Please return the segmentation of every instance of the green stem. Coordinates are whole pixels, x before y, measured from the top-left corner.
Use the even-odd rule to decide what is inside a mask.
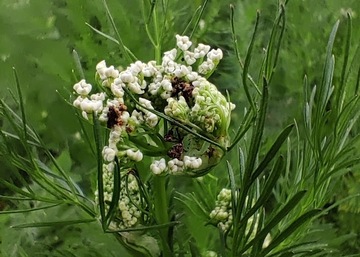
[[[154,10],[153,17],[154,26],[155,36],[156,43],[155,48],[155,59],[157,64],[160,65],[161,61],[161,40],[159,34],[159,25],[157,19],[157,14],[156,5]]]
[[[168,201],[166,191],[166,177],[162,176],[154,176],[154,181],[153,179],[154,185],[153,189],[154,191],[154,208],[156,220],[159,225],[169,223],[168,206]],[[169,257],[173,256],[171,252],[170,247],[168,243],[168,226],[163,228],[159,230],[162,248],[163,252],[162,257]]]

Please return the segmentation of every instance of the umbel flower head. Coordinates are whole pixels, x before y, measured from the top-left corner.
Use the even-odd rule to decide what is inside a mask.
[[[199,44],[195,47],[187,36],[176,35],[176,47],[164,53],[161,62],[150,61],[146,63],[139,61],[132,63],[123,70],[119,70],[112,66],[107,66],[105,61],[100,61],[96,67],[97,88],[83,80],[74,85],[74,90],[77,97],[73,103],[82,112],[82,116],[86,119],[92,119],[93,115],[110,131],[108,143],[103,150],[103,158],[106,164],[113,163],[116,157],[128,167],[146,157],[153,158],[149,168],[155,175],[167,175],[165,174],[200,176],[204,174],[220,161],[229,143],[228,132],[231,116],[231,112],[235,106],[207,79],[213,73],[223,56],[221,49],[211,49],[209,45]],[[90,94],[95,87],[98,93]]]

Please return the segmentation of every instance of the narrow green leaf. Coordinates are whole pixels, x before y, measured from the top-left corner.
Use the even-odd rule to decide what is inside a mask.
[[[235,53],[236,56],[241,69],[244,70],[244,65],[240,55],[240,53],[237,42],[237,36],[235,31],[234,12],[235,8],[234,5],[230,4],[230,16],[231,30],[233,42]],[[261,95],[261,92],[256,83],[250,74],[246,74],[248,79],[256,90],[259,95]]]
[[[278,256],[281,254],[282,254],[286,253],[290,251],[294,252],[298,249],[318,249],[318,248],[326,246],[326,245],[318,243],[316,242],[318,241],[310,241],[308,242],[300,243],[289,246],[282,249],[269,255],[266,256],[269,257],[273,257]]]
[[[231,193],[231,198],[233,214],[235,217],[236,213],[236,205],[237,207],[236,198],[236,194],[237,196],[236,191],[237,193],[235,178],[233,169],[229,161],[227,161],[227,169],[230,183]]]
[[[74,49],[73,48],[72,54],[75,64],[77,70],[79,74],[81,79],[85,79],[85,77],[83,69],[81,63],[80,58],[76,50]]]
[[[19,100],[21,113],[22,118],[21,118],[23,125],[23,138],[26,140],[28,140],[28,134],[26,118],[24,103],[24,99],[23,98],[20,84],[18,76],[15,68],[13,66],[13,71],[16,83],[16,88],[17,88]]]
[[[285,166],[284,165],[284,157],[280,156],[272,169],[269,177],[268,178],[258,199],[248,212],[246,212],[246,213],[242,219],[241,218],[240,224],[244,224],[244,226],[246,226],[248,219],[256,213],[265,203],[269,198],[273,189],[277,182]],[[264,234],[263,238],[258,238],[257,240],[253,240],[252,244],[256,244],[260,241],[262,242],[266,236],[268,234]],[[248,249],[251,245],[247,245]]]
[[[28,209],[20,209],[14,210],[0,211],[0,215],[3,214],[11,214],[22,213],[26,213],[41,210],[52,208],[60,205],[62,203],[57,203],[55,204],[48,205],[46,206],[36,207]]]
[[[111,202],[109,208],[108,213],[107,213],[105,218],[107,226],[108,227],[112,221],[117,211],[117,208],[120,197],[121,185],[120,166],[120,164],[117,157],[115,157],[115,168],[113,173],[114,177],[113,189]]]
[[[268,102],[268,85],[266,80],[264,77],[263,84],[264,82],[262,97],[259,112],[254,130],[252,133],[252,138],[250,143],[250,147],[249,151],[248,158],[246,165],[246,173],[247,171],[251,177],[250,172],[254,171],[253,170],[260,146],[264,128],[265,118],[267,110]]]
[[[350,50],[352,31],[352,21],[351,17],[349,13],[347,13],[347,30],[345,48],[344,56],[341,74],[339,87],[338,88],[336,96],[336,99],[337,111],[341,111],[341,102],[344,96],[345,92],[344,87],[345,87],[346,73],[350,52]]]
[[[270,162],[275,156],[284,142],[288,137],[294,126],[294,124],[291,124],[286,127],[280,134],[277,138],[274,143],[269,150],[262,161],[252,175],[251,180],[251,182],[255,181],[255,180],[264,170]]]
[[[90,223],[96,221],[96,219],[79,219],[81,220],[76,220],[60,221],[46,222],[42,222],[28,223],[11,226],[11,228],[28,228],[41,227],[45,227],[60,226],[60,227],[77,224],[86,223]]]
[[[130,228],[118,230],[111,230],[109,229],[104,232],[108,233],[119,233],[123,232],[140,231],[158,230],[164,228],[166,228],[174,226],[181,224],[182,223],[178,221],[175,221],[171,222],[158,225],[145,226],[141,226]]]
[[[254,110],[250,109],[251,110],[247,111],[243,120],[239,127],[235,136],[231,144],[227,149],[228,152],[239,142],[250,128],[253,123],[255,117]]]
[[[94,27],[88,23],[84,23],[89,27],[95,32],[104,37],[117,44],[120,45],[119,41],[107,34],[106,34],[99,30]]]
[[[191,40],[198,27],[200,21],[204,14],[205,9],[209,1],[210,0],[204,0],[199,13],[195,21],[194,27],[193,28],[189,36],[189,37]]]
[[[108,7],[107,2],[106,0],[103,0],[103,2],[106,12],[111,24],[113,29],[115,32],[117,36],[120,48],[126,59],[129,63],[131,63],[137,59],[133,59],[133,58],[135,55],[125,46],[115,23],[112,15]]]
[[[97,166],[97,179],[98,193],[101,221],[103,230],[105,230],[107,226],[106,225],[105,213],[104,192],[103,175],[103,171],[102,144],[100,126],[99,122],[95,114],[93,114],[93,130],[96,148]]]
[[[321,212],[320,210],[314,209],[316,210],[311,210],[307,212],[302,215],[291,224],[282,232],[272,240],[269,246],[263,250],[260,256],[266,256],[266,254],[276,247],[288,237],[303,224],[313,218]]]
[[[2,184],[6,187],[11,191],[19,194],[29,198],[33,198],[31,193],[25,191],[11,183],[9,183],[9,182],[2,179],[0,179],[0,184]]]
[[[335,40],[336,35],[339,24],[338,20],[333,27],[328,41],[327,50],[324,68],[323,70],[322,79],[321,85],[317,93],[316,99],[317,105],[319,105],[318,109],[317,110],[317,125],[320,126],[319,123],[321,119],[320,118],[324,112],[326,108],[328,98],[329,98],[330,87],[332,86],[332,81],[334,69],[334,58],[332,54],[333,45]]]
[[[195,11],[187,25],[184,30],[181,34],[182,35],[186,35],[190,27],[199,14],[202,8],[202,6],[199,6]]]
[[[248,249],[256,242],[266,237],[266,236],[276,225],[280,223],[280,222],[290,211],[294,209],[301,199],[305,196],[306,192],[305,190],[301,191],[296,194],[289,200],[285,206],[281,208],[281,210],[276,213],[267,223],[264,228],[260,231],[260,233],[256,235],[254,239],[249,242],[240,252],[241,253],[245,252]]]
[[[256,110],[255,104],[250,94],[249,89],[247,82],[248,72],[251,60],[252,54],[252,52],[254,45],[259,23],[260,14],[258,11],[257,13],[254,30],[252,36],[247,52],[244,65],[242,79],[243,84],[245,93],[248,100],[251,106],[252,110]]]
[[[268,82],[270,82],[274,73],[275,68],[277,64],[278,57],[285,28],[285,8],[283,4],[281,4],[279,13],[275,21],[270,37],[269,43],[268,43],[266,55],[264,64],[265,68],[264,75]],[[273,55],[274,50],[275,51],[275,55]],[[279,26],[280,28],[280,33],[279,30]]]

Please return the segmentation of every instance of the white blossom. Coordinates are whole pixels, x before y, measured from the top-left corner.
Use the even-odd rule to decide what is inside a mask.
[[[177,67],[176,67],[174,71],[175,72],[173,72],[176,77],[181,77],[185,76],[190,73],[191,73],[192,70],[191,67],[185,66],[186,65],[181,65]]]
[[[194,53],[189,51],[185,51],[184,54],[184,59],[187,64],[190,65],[194,64],[196,62],[196,58]]]
[[[210,59],[207,60],[200,64],[198,68],[198,72],[201,74],[206,74],[213,70],[215,67],[215,63]]]
[[[119,72],[118,70],[113,67],[115,66],[111,66],[107,68],[104,73],[107,79],[108,78],[117,78],[119,76]]]
[[[184,164],[183,161],[181,161],[176,158],[175,158],[171,160],[170,160],[167,165],[169,170],[169,173],[172,174],[181,174],[181,171],[182,173],[184,166],[183,168]]]
[[[140,61],[136,61],[135,63],[132,63],[128,69],[134,76],[136,76],[142,71],[145,66],[145,64]]]
[[[110,162],[114,161],[116,155],[116,151],[114,149],[107,146],[106,145],[103,149],[102,154],[105,161]]]
[[[107,68],[105,60],[103,60],[97,64],[96,67],[97,74],[98,74],[101,80],[103,80],[107,78],[106,74],[105,73],[105,72]]]
[[[76,92],[78,94],[82,96],[87,96],[90,92],[92,89],[92,85],[87,83],[86,83],[85,79],[82,79],[82,80],[74,85],[73,88]]]
[[[119,76],[119,77],[123,83],[131,83],[135,81],[135,77],[130,71],[126,70],[127,71],[122,71]]]
[[[172,91],[173,90],[172,86],[171,81],[167,79],[163,79],[160,84],[163,89],[164,90],[168,92]]]
[[[137,79],[133,82],[131,82],[127,84],[127,86],[130,90],[131,91],[136,94],[143,94],[144,92],[145,91],[141,89],[141,85],[138,83]]]
[[[166,168],[166,163],[164,158],[159,159],[161,160],[157,160],[153,162],[150,166],[150,170],[156,175],[163,174],[161,173],[165,172],[167,167]]]
[[[192,42],[190,41],[188,36],[184,36],[176,35],[177,43],[177,45],[181,50],[186,51],[192,44]]]
[[[197,59],[205,57],[208,52],[209,52],[210,48],[210,46],[209,45],[205,45],[200,43],[194,50],[194,57]]]
[[[199,168],[202,164],[202,160],[201,158],[186,156],[184,156],[184,165],[186,168],[195,169]]]
[[[212,61],[212,62],[217,63],[223,58],[223,53],[221,49],[213,49],[207,54],[207,58]]]
[[[141,161],[143,159],[143,155],[141,151],[140,150],[134,151],[132,149],[128,149],[127,151],[126,149],[126,154],[129,158],[129,159],[133,160],[137,162]]]

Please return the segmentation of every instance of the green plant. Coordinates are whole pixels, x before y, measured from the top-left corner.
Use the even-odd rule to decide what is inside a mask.
[[[351,20],[349,15],[344,59],[339,82],[334,80],[334,60],[332,53],[338,23],[333,27],[328,44],[322,82],[311,89],[305,77],[304,86],[304,120],[285,127],[275,140],[264,140],[269,101],[269,90],[273,83],[285,30],[285,3],[278,5],[278,12],[256,77],[252,71],[253,52],[259,33],[260,14],[256,19],[255,26],[244,61],[240,53],[233,7],[231,7],[231,27],[235,54],[241,75],[247,108],[242,116],[238,111],[233,116],[242,119],[234,133],[230,129],[230,113],[233,108],[229,98],[222,95],[208,79],[215,72],[223,53],[215,50],[203,60],[210,47],[202,45],[206,53],[196,58],[188,50],[207,6],[207,0],[195,13],[185,30],[192,38],[177,36],[177,49],[162,53],[168,44],[165,31],[172,17],[168,1],[143,3],[142,14],[148,39],[154,50],[154,62],[141,63],[129,48],[125,46],[105,1],[103,2],[116,39],[91,25],[92,30],[117,44],[122,54],[122,66],[129,66],[123,71],[100,62],[97,66],[95,95],[88,96],[93,86],[82,80],[73,87],[78,96],[73,103],[80,111],[78,115],[81,126],[81,136],[87,144],[89,154],[97,163],[97,175],[93,176],[96,198],[83,192],[66,170],[70,170],[69,157],[65,154],[55,158],[37,132],[28,125],[20,82],[14,71],[19,101],[14,97],[15,104],[20,110],[19,117],[5,101],[1,100],[1,113],[8,129],[1,131],[2,141],[1,152],[15,168],[14,175],[21,185],[1,179],[1,183],[16,194],[1,197],[21,208],[2,212],[8,214],[59,208],[68,208],[76,213],[76,219],[41,221],[14,225],[18,228],[72,225],[78,223],[92,223],[101,226],[104,232],[112,233],[133,256],[217,256],[319,256],[333,251],[324,239],[313,237],[308,240],[307,235],[314,232],[313,220],[325,214],[341,202],[322,209],[332,198],[332,188],[338,184],[338,176],[357,166],[358,160],[354,155],[356,140],[350,134],[358,118],[357,85],[353,95],[347,83],[351,33]],[[81,68],[82,60],[74,52],[80,79],[87,77]],[[32,201],[34,208],[21,207],[18,202]],[[196,228],[206,223],[207,238]],[[156,81],[156,73],[160,73],[162,81]],[[26,181],[21,172],[25,172],[31,182]],[[80,117],[90,120],[90,125]],[[295,136],[290,135],[295,126]],[[199,74],[191,74],[196,68]],[[183,176],[173,178],[174,173]],[[176,68],[169,71],[173,64]],[[137,70],[136,74],[128,74]]]

